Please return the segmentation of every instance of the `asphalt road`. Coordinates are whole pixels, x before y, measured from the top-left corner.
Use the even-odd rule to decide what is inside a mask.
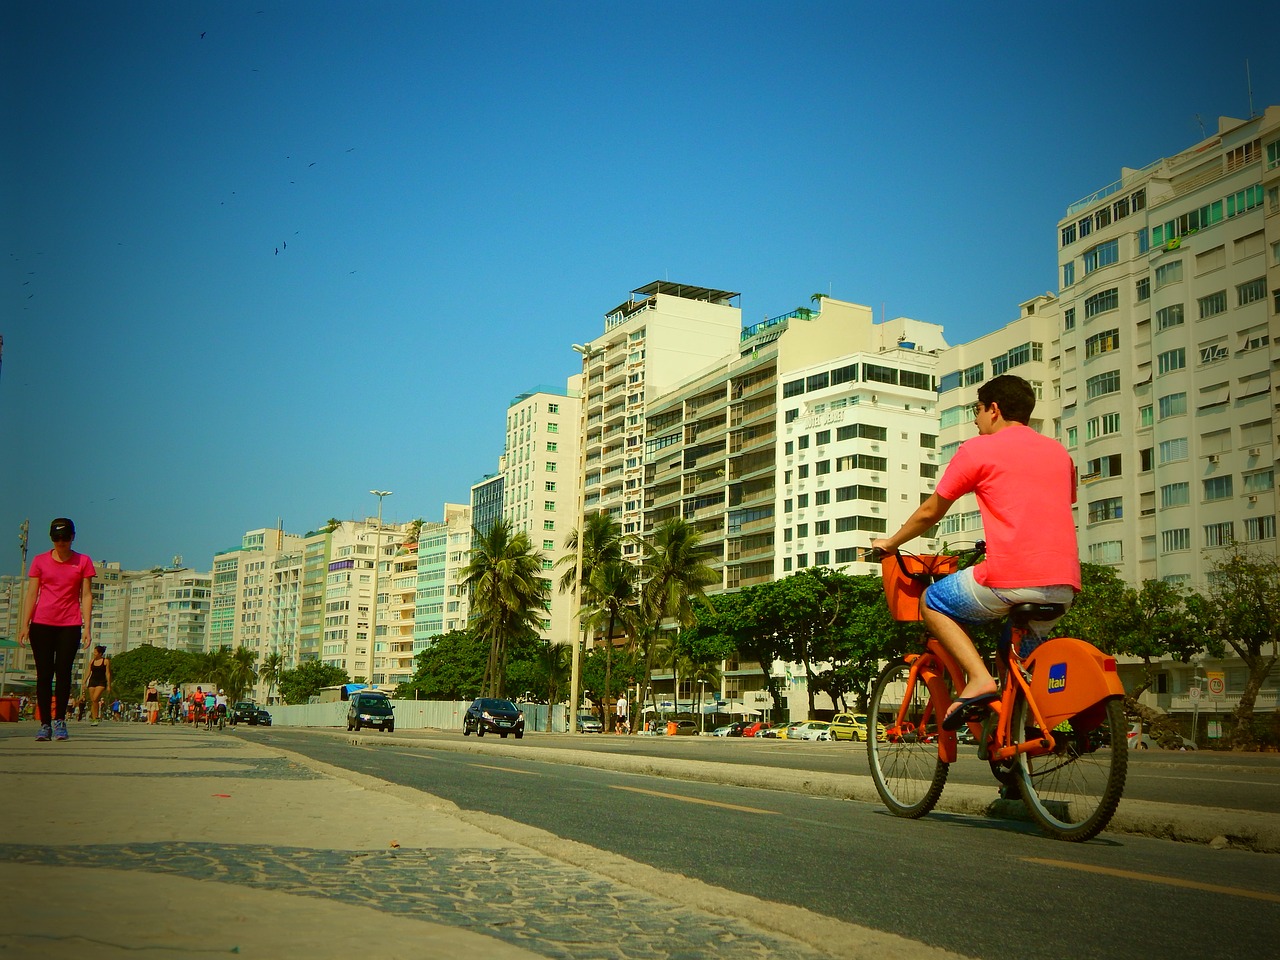
[[[1046,838],[1029,824],[937,813],[916,822],[894,818],[878,805],[659,778],[503,756],[470,755],[432,749],[430,735],[411,748],[396,743],[355,745],[331,735],[277,728],[253,734],[316,759],[445,798],[463,808],[498,815],[657,867],[760,898],[795,904],[823,914],[983,958],[1175,957],[1232,958],[1272,955],[1280,932],[1280,871],[1274,856],[1109,834],[1086,844],[1066,844]],[[715,747],[715,760],[796,763],[803,757],[780,744],[737,744]],[[701,750],[709,744],[643,744],[643,738],[557,738],[556,747],[575,741],[584,749]],[[858,749],[845,744],[813,744],[805,762],[854,763]],[[1197,756],[1188,767],[1197,778],[1173,777],[1182,788],[1195,792],[1208,764]],[[1165,762],[1135,763],[1153,782],[1170,769]],[[1265,786],[1270,767],[1261,764],[1257,774]],[[866,772],[850,766],[832,772]]]

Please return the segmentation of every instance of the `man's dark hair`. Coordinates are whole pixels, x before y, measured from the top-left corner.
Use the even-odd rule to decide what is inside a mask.
[[[1027,425],[1036,402],[1035,391],[1025,379],[1015,375],[1004,374],[991,379],[978,388],[977,394],[979,402],[986,406],[997,404],[1005,420]]]

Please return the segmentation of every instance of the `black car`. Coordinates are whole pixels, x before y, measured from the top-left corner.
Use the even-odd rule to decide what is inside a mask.
[[[477,698],[468,708],[464,717],[463,726],[463,735],[468,735],[474,730],[478,736],[482,736],[487,732],[494,732],[505,738],[512,732],[518,740],[524,736],[525,723],[523,713],[511,701],[494,698]]]
[[[394,728],[393,706],[386,694],[374,692],[357,692],[350,697],[347,719],[347,729],[358,731],[364,726],[377,727],[384,732],[393,732]]]
[[[246,723],[250,725],[258,725],[271,726],[271,717],[268,711],[258,706],[252,701],[238,701],[230,708],[230,718],[233,723]]]

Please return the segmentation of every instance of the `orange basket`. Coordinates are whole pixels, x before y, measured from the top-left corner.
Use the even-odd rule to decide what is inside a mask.
[[[958,568],[958,557],[947,555],[905,555],[901,553],[882,557],[882,577],[885,595],[891,615],[896,621],[917,621],[921,619],[919,608],[920,597],[928,585],[943,576],[956,572]]]

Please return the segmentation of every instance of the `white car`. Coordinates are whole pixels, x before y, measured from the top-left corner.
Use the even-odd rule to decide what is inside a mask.
[[[788,730],[787,739],[793,739],[819,741],[828,741],[832,739],[830,731],[830,723],[822,721],[808,721]]]
[[[724,725],[716,728],[709,734],[716,737],[728,737],[732,728],[732,725]]]

